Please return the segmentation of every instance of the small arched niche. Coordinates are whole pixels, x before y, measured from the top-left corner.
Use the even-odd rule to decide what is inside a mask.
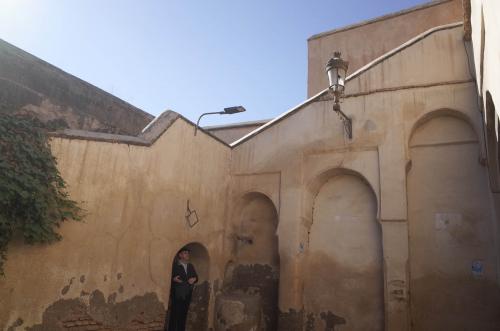
[[[236,226],[236,259],[239,264],[266,264],[275,267],[279,266],[278,238],[276,232],[278,224],[278,218],[276,209],[270,199],[264,194],[252,192],[245,195],[241,198],[238,218],[238,222]]]
[[[179,250],[185,247],[190,251],[190,262],[194,267],[198,276],[198,281],[194,287],[190,306],[187,318],[186,327],[186,331],[202,331],[208,329],[208,311],[210,299],[210,284],[209,280],[210,266],[210,258],[207,249],[200,243],[196,242],[192,242],[178,248]],[[172,261],[172,267],[177,261],[177,252]],[[171,291],[169,309],[170,312],[172,293],[172,288]]]

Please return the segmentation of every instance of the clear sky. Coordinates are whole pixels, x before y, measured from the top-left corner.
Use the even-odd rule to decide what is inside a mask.
[[[314,34],[340,27],[427,2],[418,0],[232,0],[0,0],[0,38],[82,79],[87,81],[156,116],[166,109],[172,109],[194,121],[202,112],[219,111],[228,106],[243,105],[248,111],[242,114],[206,117],[201,125],[209,125],[272,118],[305,100],[307,76],[307,38]]]

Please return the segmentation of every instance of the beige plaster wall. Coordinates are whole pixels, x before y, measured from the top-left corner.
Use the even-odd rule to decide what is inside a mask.
[[[311,37],[308,41],[308,77],[307,96],[311,97],[326,88],[328,84],[325,72],[326,63],[332,56],[334,51],[342,51],[342,58],[349,60],[349,72],[352,73],[368,63],[410,39],[427,30],[434,27],[463,20],[462,1],[458,0],[439,1],[411,9],[340,29],[322,33]]]
[[[472,128],[464,119],[446,115],[438,116],[416,127],[410,141],[411,168],[408,173],[408,213],[410,252],[411,296],[411,311],[414,330],[434,330],[453,329],[476,330],[496,330],[500,325],[500,316],[497,311],[500,304],[500,290],[495,284],[497,274],[496,259],[494,222],[491,205],[491,196],[488,186],[487,170],[478,162],[479,154],[479,144],[476,134]],[[470,272],[475,262],[478,266],[476,273]]]
[[[64,317],[64,309],[75,306],[77,299],[109,323],[108,327],[117,328],[111,315],[106,318],[106,311],[118,313],[122,323],[138,327],[132,319],[141,320],[140,312],[145,321],[151,320],[156,323],[144,325],[161,330],[168,301],[172,260],[177,250],[187,243],[196,242],[206,247],[210,260],[209,274],[200,270],[212,289],[222,280],[225,262],[223,243],[227,187],[229,180],[230,148],[203,133],[193,136],[193,126],[178,118],[157,141],[149,147],[85,140],[54,138],[51,145],[63,177],[67,181],[72,198],[82,202],[88,214],[83,223],[67,222],[61,227],[62,241],[52,245],[29,247],[16,242],[9,246],[9,258],[5,270],[7,277],[0,280],[0,329],[5,330],[19,318],[23,320],[23,327],[40,325],[32,330],[59,330],[47,314],[57,310]],[[188,226],[185,217],[188,198],[191,209],[195,209],[200,222],[192,228]],[[96,299],[103,295],[105,302],[96,307]],[[125,315],[119,315],[120,309],[126,309]]]
[[[313,218],[309,236],[309,245],[307,266],[304,272],[304,309],[309,312],[321,312],[317,314],[308,314],[307,323],[315,322],[317,329],[328,329],[332,324],[340,326],[345,325],[351,330],[384,330],[384,286],[383,279],[381,227],[377,220],[377,208],[376,197],[367,183],[357,176],[341,174],[331,178],[322,185],[314,200],[313,209]]]
[[[473,200],[467,212],[480,217],[470,225],[473,234],[446,251],[452,282],[461,277],[472,277],[470,248],[480,241],[478,253],[487,265],[488,275],[477,282],[465,281],[463,293],[468,293],[470,301],[481,306],[498,302],[473,291],[477,286],[487,288],[491,294],[499,290],[489,280],[498,276],[490,261],[496,258],[495,239],[491,234],[493,202],[491,194],[483,190],[487,169],[484,165],[485,154],[482,121],[478,108],[474,83],[468,69],[461,24],[438,29],[421,37],[349,80],[341,108],[353,121],[354,138],[350,140],[344,136],[341,121],[331,109],[332,104],[327,94],[309,102],[269,125],[254,136],[235,145],[231,165],[233,177],[241,178],[236,186],[232,186],[232,195],[237,196],[251,190],[266,191],[268,195],[278,197],[279,221],[278,230],[280,258],[280,327],[292,320],[301,326],[287,330],[323,330],[327,322],[348,329],[356,326],[348,320],[365,319],[364,312],[346,313],[337,305],[353,300],[348,292],[334,286],[308,287],[306,274],[310,272],[309,261],[329,261],[324,255],[338,245],[355,245],[360,238],[354,225],[347,225],[345,233],[340,239],[334,232],[334,222],[317,233],[315,215],[324,215],[321,219],[333,221],[338,209],[333,206],[344,206],[346,215],[356,215],[358,206],[349,194],[356,192],[354,183],[332,190],[329,206],[317,211],[314,202],[323,200],[320,189],[333,177],[349,174],[362,178],[372,187],[378,211],[376,217],[382,228],[381,239],[376,231],[362,232],[370,238],[366,244],[381,240],[383,264],[383,299],[374,290],[368,300],[384,302],[385,326],[387,330],[408,330],[410,326],[410,307],[409,278],[430,276],[435,272],[429,268],[417,269],[413,276],[413,252],[421,248],[422,259],[433,259],[432,252],[424,249],[428,242],[409,242],[408,238],[426,231],[427,225],[409,225],[408,205],[430,212],[436,208],[431,201],[415,199],[408,191],[407,174],[415,158],[423,172],[413,172],[412,182],[417,183],[426,179],[426,174],[434,171],[437,153],[420,159],[409,146],[414,129],[437,114],[452,114],[467,121],[476,134],[474,154],[468,148],[459,153],[460,159],[453,159],[452,166],[465,159],[474,170],[468,176],[481,193],[480,197],[469,197],[462,177],[433,177],[433,185],[458,192],[460,199]],[[483,321],[485,315],[477,310],[469,311],[450,298],[441,300],[441,314],[448,316],[459,314],[468,318],[470,323]],[[456,131],[439,122],[435,122],[446,141],[454,139]],[[329,279],[337,268],[318,270],[318,279]],[[265,185],[261,177],[273,175],[280,179],[273,186]],[[313,299],[324,297],[325,291],[337,297],[323,301]],[[444,199],[452,206],[455,202],[455,195]],[[321,316],[311,323],[310,315]],[[352,199],[352,204],[343,204],[344,199]],[[422,294],[428,298],[429,285]],[[361,272],[362,264],[352,270]],[[330,236],[339,242],[325,240]],[[493,318],[490,325],[498,326]],[[361,194],[357,202],[364,201]],[[418,255],[414,263],[420,264]]]
[[[208,323],[212,325],[214,298],[222,293],[222,282],[229,260],[243,267],[234,279],[241,280],[258,270],[262,271],[241,286],[265,289],[262,274],[279,280],[279,330],[365,329],[368,323],[387,330],[409,330],[411,323],[418,329],[438,329],[455,317],[465,329],[475,330],[474,326],[499,327],[492,309],[499,306],[496,262],[499,256],[494,207],[499,201],[487,187],[488,169],[484,129],[474,81],[469,69],[461,24],[434,29],[349,79],[341,109],[353,120],[353,140],[346,138],[340,119],[332,110],[332,99],[325,93],[268,125],[253,136],[234,145],[232,149],[201,132],[194,137],[192,125],[178,118],[151,147],[54,137],[52,147],[74,199],[84,201],[89,214],[85,223],[66,223],[61,229],[64,241],[50,246],[26,247],[17,242],[11,244],[5,279],[0,280],[0,327],[7,328],[22,317],[23,327],[39,324],[30,330],[44,330],[56,324],[46,312],[86,309],[120,315],[129,303],[146,311],[157,329],[168,301],[170,266],[176,251],[186,243],[197,242],[206,247],[210,261],[207,276],[211,289]],[[254,251],[237,250],[238,237],[258,236]],[[191,229],[185,221],[187,199],[201,221]],[[438,297],[439,312],[427,320],[428,299]],[[481,275],[471,273],[471,263],[480,259],[484,269]],[[347,289],[340,278],[345,275],[360,274]],[[351,309],[344,302],[370,309]],[[363,291],[363,298],[353,298],[351,294]],[[440,6],[456,6],[455,2],[444,2]],[[279,269],[279,277],[266,272]],[[257,269],[244,267],[248,265],[262,265]]]

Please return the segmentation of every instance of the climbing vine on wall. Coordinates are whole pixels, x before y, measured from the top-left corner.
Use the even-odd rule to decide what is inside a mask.
[[[7,246],[14,236],[22,236],[26,244],[49,243],[62,239],[60,235],[56,230],[64,220],[82,220],[83,212],[76,202],[70,199],[66,190],[66,185],[56,166],[56,160],[53,156],[48,141],[47,126],[36,119],[11,115],[1,114],[0,119],[0,275],[4,274],[3,266],[7,256]]]

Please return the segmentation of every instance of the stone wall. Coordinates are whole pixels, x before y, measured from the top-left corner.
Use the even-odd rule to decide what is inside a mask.
[[[45,62],[0,39],[0,112],[13,112],[32,115],[57,127],[121,134],[136,135],[152,120],[153,116],[100,89]]]

